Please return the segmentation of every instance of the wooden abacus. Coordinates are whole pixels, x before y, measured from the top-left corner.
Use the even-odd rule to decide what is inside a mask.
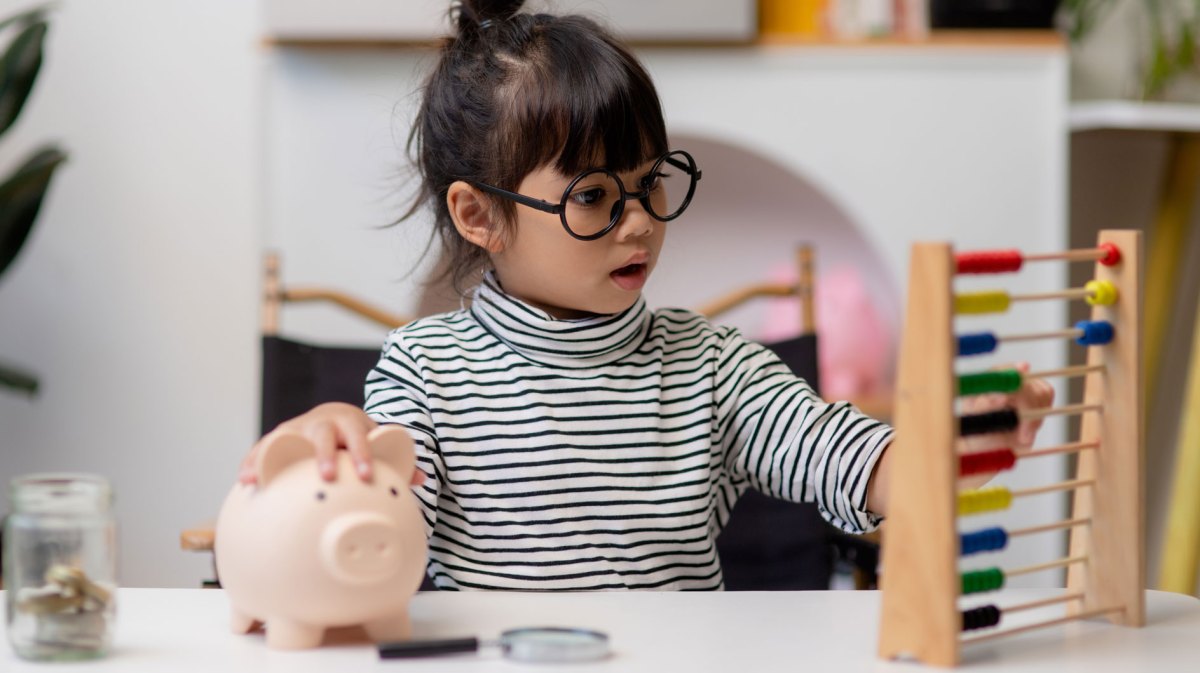
[[[889,509],[883,540],[880,657],[910,657],[933,665],[958,665],[963,645],[1074,620],[1104,616],[1117,625],[1140,626],[1144,624],[1143,491],[1144,444],[1141,367],[1141,235],[1137,231],[1101,231],[1097,248],[1034,256],[1008,251],[954,254],[950,244],[920,243],[912,249],[906,317],[900,354],[890,486]],[[1093,306],[1092,317],[1069,330],[998,337],[990,333],[954,335],[954,314],[1004,311],[1011,301],[1086,298]],[[1034,295],[1011,296],[1001,292],[954,294],[955,274],[1017,271],[1024,262],[1050,259],[1095,262],[1095,279],[1082,288]],[[1087,365],[1026,374],[1016,370],[993,370],[961,375],[955,372],[955,358],[994,350],[1005,341],[1070,337],[1088,348]],[[1012,410],[955,416],[956,397],[1017,390],[1023,377],[1086,376],[1083,402],[1033,412]],[[960,454],[959,437],[1014,429],[1023,418],[1054,415],[1082,415],[1078,441],[1021,454],[1005,449]],[[1012,531],[994,528],[958,533],[957,516],[1007,507],[1012,498],[1056,491],[1073,491],[1073,507],[1068,519]],[[1002,549],[1010,536],[1064,529],[1070,532],[1068,557],[1025,568],[960,572],[958,560],[963,555]],[[1003,470],[1022,460],[1067,453],[1077,454],[1076,473],[1067,481],[1018,491],[997,487],[958,492],[959,476]],[[1068,567],[1067,588],[1063,595],[1002,609],[991,605],[961,611],[960,596],[1001,588],[1005,576]],[[1065,603],[1065,617],[1004,629],[1001,623],[1003,613]],[[990,629],[966,638],[963,632]]]

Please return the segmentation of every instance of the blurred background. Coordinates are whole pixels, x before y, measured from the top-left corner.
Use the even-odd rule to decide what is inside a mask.
[[[0,492],[19,473],[65,470],[101,473],[114,481],[121,540],[121,580],[127,586],[193,586],[210,573],[208,557],[179,551],[179,531],[214,518],[241,458],[258,436],[264,254],[278,253],[284,285],[334,287],[401,315],[414,316],[431,300],[426,282],[436,261],[425,215],[393,227],[411,192],[404,146],[422,79],[447,28],[447,0],[204,0],[62,0],[47,10],[42,67],[16,122],[0,139],[0,171],[11,171],[48,142],[63,152],[28,236],[0,278],[0,365],[15,375],[0,391]],[[948,239],[961,249],[1011,247],[1040,252],[1092,245],[1101,227],[1141,228],[1170,253],[1147,291],[1147,311],[1159,324],[1149,411],[1147,546],[1151,586],[1157,585],[1188,378],[1200,256],[1191,207],[1200,165],[1191,135],[1200,130],[1200,82],[1195,57],[1196,3],[1171,0],[952,0],[561,0],[529,0],[528,8],[586,12],[632,42],[660,88],[673,146],[693,152],[706,176],[688,217],[671,226],[665,253],[646,294],[652,306],[698,306],[746,282],[793,282],[796,246],[811,244],[817,259],[816,313],[826,391],[886,416],[912,242]],[[379,346],[387,330],[328,307],[296,305],[282,312],[280,332],[317,343]],[[757,339],[780,338],[796,331],[797,307],[783,300],[756,304],[723,317]],[[1012,311],[996,327],[1007,332],[1051,330],[1073,317],[1061,302],[1041,302]],[[1025,271],[1007,287],[1032,292],[1082,282],[1061,265],[1046,263]],[[1064,344],[1037,342],[1004,353],[1047,370],[1076,356]],[[1023,540],[1008,552],[1018,564],[1062,554],[1061,540]],[[1045,461],[1005,476],[1008,484],[1044,483],[1062,475],[1064,462]],[[1019,520],[1037,520],[1066,501],[1038,501],[1011,513]],[[40,4],[0,0],[0,21]],[[1049,422],[1040,442],[1063,442],[1070,428]],[[18,40],[26,23],[4,26],[1,45]],[[1026,585],[1054,585],[1057,576],[1025,578]]]

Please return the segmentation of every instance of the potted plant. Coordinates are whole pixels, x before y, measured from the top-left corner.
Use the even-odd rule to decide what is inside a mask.
[[[66,160],[66,154],[58,147],[51,143],[40,146],[24,158],[0,183],[0,276],[13,263],[29,235],[54,172]],[[42,61],[43,46],[48,26],[45,16],[46,7],[39,7],[0,21],[0,30],[15,33],[0,60],[0,137],[11,128],[20,115],[36,80]],[[16,367],[0,362],[0,388],[7,388],[34,394],[38,385],[36,378]]]

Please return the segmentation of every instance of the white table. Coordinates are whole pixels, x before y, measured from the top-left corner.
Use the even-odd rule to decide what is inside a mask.
[[[580,626],[609,632],[615,654],[604,662],[568,665],[522,664],[504,660],[495,652],[420,660],[380,660],[374,647],[343,632],[322,648],[295,653],[267,650],[261,633],[242,637],[228,632],[227,599],[221,590],[121,589],[118,600],[118,624],[114,649],[108,658],[80,664],[40,664],[16,660],[6,641],[0,647],[0,671],[119,671],[123,673],[189,671],[320,673],[366,670],[417,672],[549,670],[675,672],[834,671],[838,673],[925,670],[910,663],[883,662],[874,657],[880,594],[873,592],[682,593],[634,592],[580,594],[420,593],[411,605],[415,637],[494,636],[506,628],[536,625]],[[1200,663],[1200,600],[1179,594],[1148,592],[1148,627],[1130,630],[1097,622],[1077,622],[971,646],[965,650],[965,670],[1006,670],[1054,673],[1089,673],[1196,670]],[[993,596],[1000,606],[1053,594],[1045,590],[1012,590]],[[1061,607],[1015,614],[1035,620],[1061,615]]]

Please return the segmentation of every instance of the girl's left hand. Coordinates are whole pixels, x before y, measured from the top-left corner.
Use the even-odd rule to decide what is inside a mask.
[[[992,394],[975,396],[965,399],[962,409],[963,414],[974,414],[1011,408],[1019,413],[1023,411],[1049,408],[1054,402],[1055,390],[1045,379],[1030,379],[1024,376],[1029,373],[1029,363],[1022,362],[1007,366],[1019,370],[1022,375],[1022,385],[1017,391],[1007,394]],[[1015,431],[966,437],[959,439],[961,449],[967,452],[983,451],[988,449],[1011,448],[1019,457],[1032,448],[1043,419],[1022,420]],[[991,479],[995,474],[981,474],[960,478],[960,488],[978,488]]]
[[[1056,390],[1044,379],[1030,379],[1026,377],[1030,368],[1027,362],[1016,363],[1015,368],[1021,372],[1023,378],[1021,388],[1014,393],[1008,395],[1007,404],[1019,412],[1049,408],[1053,403]],[[1043,419],[1022,420],[1013,438],[1011,447],[1019,455],[1027,452],[1032,448]]]

